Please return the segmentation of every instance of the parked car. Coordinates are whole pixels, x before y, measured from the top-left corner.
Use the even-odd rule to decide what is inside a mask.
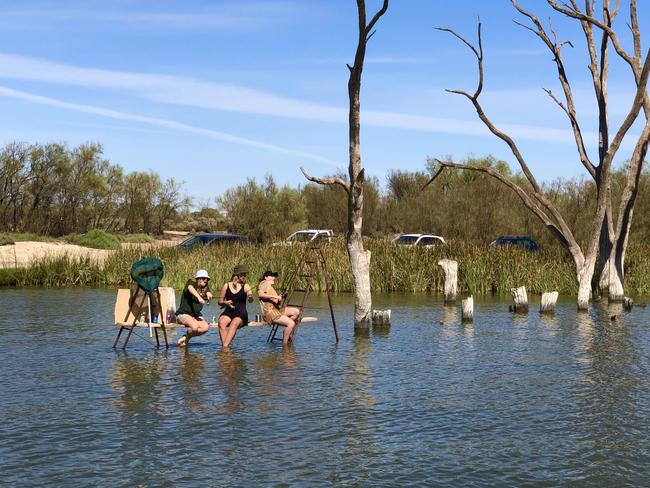
[[[312,242],[317,240],[326,241],[330,241],[334,234],[334,232],[330,229],[308,229],[297,231],[291,234],[283,241],[278,242],[271,244],[274,246],[287,245],[291,245],[302,242]]]
[[[520,247],[533,252],[538,250],[539,248],[538,244],[532,239],[530,237],[522,236],[501,236],[496,239],[490,243],[490,246],[512,245]]]
[[[197,246],[207,245],[236,244],[247,245],[249,242],[246,236],[235,234],[213,233],[206,233],[202,234],[197,234],[186,239],[178,245],[181,248],[188,249]]]
[[[428,247],[445,244],[444,238],[440,236],[425,234],[402,234],[393,239],[393,243],[398,245],[413,246],[424,247]]]

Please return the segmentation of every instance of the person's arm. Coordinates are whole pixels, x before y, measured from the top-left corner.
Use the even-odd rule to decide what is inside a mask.
[[[275,291],[272,287],[268,287],[269,289],[267,292],[267,287],[260,287],[258,291],[259,298],[264,301],[271,302],[275,304],[280,304],[281,298]]]
[[[195,297],[196,301],[202,304],[205,304],[206,302],[201,296],[196,289],[192,284],[188,284],[187,288],[190,293],[191,294]]]
[[[250,303],[252,303],[254,298],[253,299],[252,289],[249,284],[245,284],[244,289],[245,292],[247,296],[247,301]]]
[[[218,304],[223,307],[227,306],[231,308],[235,308],[234,307],[232,300],[226,300],[225,297],[226,292],[228,287],[228,283],[225,283],[222,288],[218,301]]]

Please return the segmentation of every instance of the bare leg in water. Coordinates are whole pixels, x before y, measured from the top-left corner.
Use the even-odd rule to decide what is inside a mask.
[[[185,334],[180,338],[177,343],[179,347],[184,347],[188,345],[189,341],[192,337],[203,335],[207,332],[209,328],[209,324],[206,320],[202,318],[198,319],[189,316],[185,316],[181,325],[184,325],[187,329]]]

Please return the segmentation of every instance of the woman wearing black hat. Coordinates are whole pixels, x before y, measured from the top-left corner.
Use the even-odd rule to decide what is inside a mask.
[[[282,295],[278,294],[273,286],[279,273],[267,270],[260,281],[258,288],[258,294],[261,304],[263,317],[266,322],[273,324],[277,324],[285,327],[283,335],[283,343],[286,344],[291,340],[299,313],[299,309],[291,306],[280,308],[282,300]]]
[[[235,337],[238,328],[248,324],[248,315],[245,303],[253,301],[252,289],[246,282],[248,270],[244,265],[238,265],[234,268],[231,280],[223,285],[218,301],[218,303],[224,310],[218,320],[219,333],[223,348],[228,348]]]

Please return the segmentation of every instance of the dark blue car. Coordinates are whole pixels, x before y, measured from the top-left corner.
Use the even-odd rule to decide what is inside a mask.
[[[511,245],[518,246],[530,251],[537,251],[539,248],[538,244],[532,239],[528,237],[522,236],[502,236],[497,238],[497,239],[490,243],[490,246]]]
[[[188,238],[179,244],[179,247],[188,249],[197,246],[228,244],[234,244],[247,245],[249,242],[246,236],[234,234],[212,233],[207,233],[203,234],[199,234]]]

